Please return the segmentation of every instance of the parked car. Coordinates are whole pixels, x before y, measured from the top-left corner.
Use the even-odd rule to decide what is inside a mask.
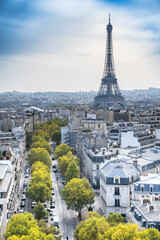
[[[52,198],[50,202],[51,203],[55,203],[55,200]]]
[[[52,195],[55,195],[55,193],[52,189]]]
[[[54,167],[53,172],[57,172],[57,168],[55,168]]]
[[[49,208],[45,209],[49,212],[52,210]]]
[[[50,208],[55,208],[55,204],[53,202],[50,206]]]
[[[23,194],[21,199],[24,201],[25,199],[26,201],[26,197],[25,194]]]
[[[28,178],[29,176],[29,174],[27,174],[26,173],[25,178]]]
[[[58,227],[59,229],[59,224],[57,216],[54,216],[53,218],[54,226]]]
[[[23,200],[20,205],[21,207],[25,207],[25,202]]]
[[[32,207],[33,209],[36,204],[36,202],[34,200],[32,203]]]
[[[24,213],[24,210],[22,209],[20,209],[19,213]]]

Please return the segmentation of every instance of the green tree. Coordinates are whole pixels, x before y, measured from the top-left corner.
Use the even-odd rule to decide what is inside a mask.
[[[94,202],[94,198],[95,194],[91,188],[90,189],[89,183],[86,178],[80,179],[73,178],[69,183],[68,181],[67,185],[63,188],[62,193],[62,195],[66,203],[68,209],[72,209],[78,212],[79,213],[79,217],[81,220],[81,210],[86,206],[89,204],[91,204]]]
[[[41,169],[37,169],[39,170],[32,172],[32,177],[30,182],[31,186],[33,184],[35,184],[40,182],[46,184],[46,185],[50,190],[52,187],[52,183],[50,173],[47,173],[49,172]]]
[[[25,134],[26,138],[26,149],[29,150],[32,143],[32,139],[33,133],[31,132],[27,132],[26,130]]]
[[[41,147],[37,148],[32,148],[30,152],[28,154],[28,161],[30,165],[31,165],[36,162],[38,161],[43,163],[47,166],[50,167],[51,165],[51,160],[50,156],[48,152],[45,148],[40,148]]]
[[[111,213],[113,214],[109,214],[106,219],[106,221],[111,225],[109,226],[114,226],[119,224],[120,223],[124,223],[124,217],[122,217],[122,215],[118,213]]]
[[[44,209],[46,208],[44,207],[43,203],[39,202],[38,203],[38,204],[34,206],[34,210],[33,211],[35,218],[36,219],[38,220],[43,219],[47,217],[48,217],[48,211]]]
[[[54,143],[55,141],[58,146],[61,140],[61,131],[59,128],[58,130],[54,130],[51,135],[51,139]]]
[[[64,155],[58,159],[59,167],[60,171],[62,175],[65,175],[66,172],[68,167],[71,162],[75,162],[78,166],[79,162],[79,159],[74,157],[71,151],[70,151],[65,155]]]
[[[73,148],[69,146],[66,144],[60,144],[60,145],[56,147],[54,154],[54,158],[57,159],[58,159],[64,155],[66,155],[70,150],[73,154],[74,151]]]
[[[45,219],[40,219],[38,222],[38,226],[39,226],[41,231],[47,235],[51,234],[54,235],[55,240],[61,240],[62,236],[60,235],[60,231],[57,227],[56,228],[52,222],[49,227],[48,224],[43,220]]]
[[[35,131],[34,136],[38,136],[47,141],[48,142],[50,138],[49,134],[47,134],[49,133],[43,130],[38,130],[40,129],[36,130],[36,133]]]
[[[52,149],[48,142],[45,140],[41,141],[40,141],[32,143],[31,148],[42,148],[46,149],[49,153],[50,155],[52,153]]]
[[[36,161],[32,166],[31,170],[32,174],[34,171],[43,170],[45,172],[51,173],[50,172],[50,168],[42,162],[38,161]]]
[[[51,191],[47,186],[46,184],[42,182],[34,183],[31,182],[29,185],[29,187],[27,191],[26,192],[26,196],[34,201],[39,202],[37,201],[44,202],[47,200],[50,200],[51,198]]]
[[[6,231],[4,236],[7,240],[10,236],[15,235],[20,237],[24,235],[28,235],[31,228],[37,229],[38,231],[37,221],[36,221],[31,213],[26,212],[23,214],[16,214],[8,220]]]
[[[86,220],[85,221],[81,221],[80,224],[76,226],[74,233],[74,235],[73,235],[75,240],[97,240],[99,239],[99,235],[101,234],[103,235],[107,229],[108,229],[109,225],[106,221],[104,216],[102,217],[97,213],[90,212],[88,215]]]
[[[80,171],[76,163],[74,161],[70,163],[65,174],[65,178],[66,182],[68,182],[73,178],[80,178]]]
[[[43,138],[42,137],[37,135],[38,136],[34,135],[33,135],[32,139],[32,143],[42,141],[45,139]]]

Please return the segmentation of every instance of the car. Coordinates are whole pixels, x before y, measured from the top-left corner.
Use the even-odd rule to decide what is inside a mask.
[[[52,210],[49,208],[45,209],[49,212]]]
[[[51,207],[49,208],[55,208],[55,204],[53,204],[49,206]]]
[[[27,174],[26,173],[25,178],[28,178],[29,176],[29,174]]]
[[[56,216],[56,215],[53,209],[52,208],[49,215],[52,216]]]
[[[54,216],[52,221],[54,222],[54,226],[59,228],[59,224],[57,216]]]
[[[66,185],[66,181],[64,180],[63,179],[62,184],[65,186]]]
[[[26,198],[25,194],[23,194],[21,199],[24,200],[26,200]]]
[[[52,189],[52,195],[55,195],[55,193]]]
[[[57,168],[55,168],[54,167],[53,172],[57,172]]]
[[[32,207],[33,209],[36,204],[36,202],[34,200],[32,203]]]
[[[52,165],[52,168],[56,168],[56,165]]]
[[[19,213],[24,213],[24,211],[25,210],[21,209],[20,208]]]
[[[23,188],[23,193],[24,195],[27,189],[25,188]]]
[[[52,157],[52,160],[54,160],[54,157]]]
[[[21,207],[25,207],[25,202],[23,200],[20,205]]]
[[[51,199],[50,203],[55,203],[55,200],[53,199]]]

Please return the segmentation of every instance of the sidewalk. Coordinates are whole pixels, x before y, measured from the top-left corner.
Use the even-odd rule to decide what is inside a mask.
[[[101,202],[100,197],[101,196],[97,195],[95,197],[95,201],[93,205],[92,203],[93,211],[94,212],[96,212],[100,214],[100,215],[104,215],[103,209],[101,208],[100,203]],[[83,209],[82,210],[82,220],[85,220],[88,214],[88,210],[89,209],[85,208]]]

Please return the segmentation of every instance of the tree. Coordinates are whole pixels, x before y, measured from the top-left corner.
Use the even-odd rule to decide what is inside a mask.
[[[57,159],[59,159],[61,156],[66,155],[70,150],[73,154],[74,151],[73,148],[69,146],[66,144],[60,144],[60,145],[56,147],[54,154],[54,158]]]
[[[46,184],[46,185],[50,190],[52,187],[52,183],[50,173],[47,173],[49,172],[41,169],[38,170],[33,172],[32,173],[32,177],[30,182],[31,186],[33,184],[35,184],[40,182]]]
[[[47,186],[46,184],[42,182],[34,183],[31,182],[29,185],[29,188],[26,192],[26,196],[34,201],[39,202],[37,201],[44,202],[47,200],[50,200],[51,198],[51,191]]]
[[[50,167],[51,165],[51,160],[50,156],[48,152],[45,148],[40,148],[41,147],[37,148],[32,148],[30,152],[28,154],[28,161],[30,165],[31,165],[36,162],[39,161],[43,163],[47,166]]]
[[[47,150],[50,155],[52,153],[52,149],[48,142],[45,140],[41,141],[40,141],[32,143],[31,148],[43,148]]]
[[[108,229],[109,225],[106,221],[104,216],[102,217],[97,213],[90,212],[88,215],[86,220],[85,221],[81,221],[79,225],[76,226],[74,233],[74,235],[73,235],[75,240],[98,240],[100,234],[104,234],[104,232]]]
[[[51,234],[54,235],[55,240],[61,240],[62,236],[60,235],[60,231],[57,227],[56,228],[52,222],[49,227],[48,224],[43,220],[45,219],[40,219],[38,222],[38,226],[39,226],[41,231],[47,235]]]
[[[71,162],[69,165],[65,174],[65,178],[66,182],[68,182],[73,178],[80,178],[80,171],[76,163],[75,162]]]
[[[36,221],[31,213],[26,212],[23,214],[16,214],[8,220],[6,231],[4,236],[6,240],[7,239],[11,236],[14,235],[15,235],[20,237],[24,235],[28,235],[30,229],[33,228],[38,230],[37,222]]]
[[[61,140],[61,131],[59,128],[58,130],[54,130],[51,134],[51,139],[54,143],[55,141],[58,146]]]
[[[38,136],[47,141],[48,142],[50,138],[48,132],[43,130],[38,130],[40,129],[36,130],[36,133],[35,131],[34,136]]]
[[[33,135],[32,139],[32,143],[42,141],[45,139],[41,137],[42,136],[36,135],[38,136],[34,135]]]
[[[118,213],[111,213],[113,214],[109,214],[106,219],[106,221],[111,225],[109,226],[114,226],[119,224],[120,223],[124,223],[124,217],[122,217],[122,215]]]
[[[78,166],[79,162],[79,159],[74,157],[71,151],[70,151],[65,155],[64,155],[58,159],[59,167],[60,171],[62,175],[65,175],[66,172],[68,167],[71,162],[75,162]]]
[[[66,203],[68,209],[71,209],[76,211],[79,213],[79,217],[81,220],[81,210],[86,206],[89,204],[91,204],[94,202],[94,198],[95,194],[91,188],[90,189],[89,183],[86,178],[80,179],[73,178],[70,182],[69,181],[65,187],[64,187],[62,191],[62,195]]]
[[[36,161],[32,166],[31,170],[32,174],[34,171],[43,170],[45,172],[51,173],[50,172],[50,168],[42,162],[38,161]]]
[[[46,208],[44,207],[43,203],[39,202],[38,203],[38,204],[34,206],[34,210],[33,211],[35,218],[35,219],[39,220],[43,218],[43,219],[47,217],[48,217],[48,211],[44,209]]]
[[[29,150],[32,143],[32,139],[33,133],[31,132],[26,132],[28,131],[25,132],[26,138],[26,149]]]

